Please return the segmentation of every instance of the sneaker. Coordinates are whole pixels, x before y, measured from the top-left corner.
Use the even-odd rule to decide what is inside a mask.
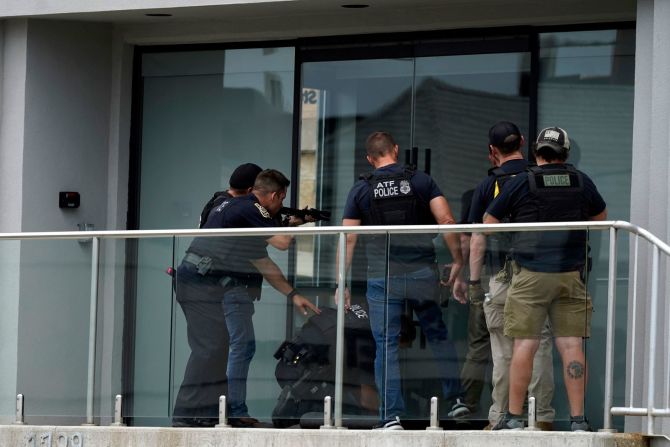
[[[210,428],[215,426],[218,420],[214,418],[183,418],[173,418],[171,426],[175,428]]]
[[[446,415],[450,418],[454,418],[458,419],[461,418],[465,418],[471,415],[471,410],[460,398],[456,398],[456,401],[451,408],[451,412],[450,410]]]
[[[397,415],[395,418],[388,419],[383,421],[377,425],[372,428],[375,430],[402,430],[404,429],[401,424],[400,419]]]
[[[248,417],[234,417],[228,418],[228,423],[231,427],[240,428],[273,428],[272,424],[261,422],[254,418],[246,416]]]
[[[526,424],[518,416],[507,413],[500,418],[496,425],[492,427],[492,430],[522,430]]]
[[[577,417],[570,416],[570,423],[571,431],[576,432],[588,432],[592,431],[587,419],[583,416],[575,416]]]

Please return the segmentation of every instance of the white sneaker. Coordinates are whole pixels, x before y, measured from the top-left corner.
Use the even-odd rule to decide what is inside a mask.
[[[456,419],[461,418],[465,418],[470,415],[471,415],[471,411],[469,407],[463,402],[462,402],[460,398],[457,398],[456,401],[447,415],[450,418],[454,418]]]
[[[397,415],[395,418],[388,419],[383,421],[379,424],[373,427],[374,430],[404,430],[401,424],[400,419]]]

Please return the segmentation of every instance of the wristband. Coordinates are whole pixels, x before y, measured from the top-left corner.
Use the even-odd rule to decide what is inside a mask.
[[[467,281],[468,285],[480,285],[481,283],[481,279],[476,279],[478,280],[469,280]]]
[[[298,295],[298,291],[295,289],[293,289],[286,295],[287,299],[291,299],[295,296]]]

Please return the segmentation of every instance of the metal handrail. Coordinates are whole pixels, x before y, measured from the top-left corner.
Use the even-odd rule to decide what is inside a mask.
[[[91,266],[91,297],[89,337],[89,365],[87,389],[87,409],[86,422],[91,424],[93,420],[93,405],[95,353],[97,326],[96,318],[98,297],[99,249],[100,239],[127,239],[173,237],[223,237],[289,235],[339,235],[339,252],[338,278],[339,292],[337,326],[336,373],[334,412],[336,428],[342,426],[342,390],[344,301],[343,297],[345,280],[344,263],[346,234],[389,234],[483,232],[488,233],[530,231],[575,230],[609,230],[610,245],[609,254],[605,392],[604,399],[604,430],[611,431],[611,415],[648,416],[647,433],[653,434],[655,416],[670,416],[670,409],[666,398],[666,409],[654,408],[653,401],[655,388],[654,363],[655,337],[651,337],[649,349],[649,365],[646,408],[636,408],[632,406],[632,391],[630,405],[626,407],[612,407],[614,330],[615,318],[616,245],[617,231],[622,230],[635,235],[635,245],[633,289],[637,289],[637,257],[639,236],[648,241],[653,247],[651,306],[651,315],[656,316],[658,307],[659,259],[660,252],[670,257],[670,246],[647,230],[625,221],[594,221],[587,222],[529,223],[436,225],[386,226],[336,226],[320,227],[312,226],[263,228],[217,229],[96,231],[0,233],[0,240],[76,240],[93,239]],[[638,295],[634,292],[633,299],[633,314],[635,315]],[[650,331],[656,334],[656,319],[652,318]],[[670,372],[668,370],[665,387],[670,391]],[[634,346],[630,357],[635,358]],[[631,374],[631,390],[633,385]]]

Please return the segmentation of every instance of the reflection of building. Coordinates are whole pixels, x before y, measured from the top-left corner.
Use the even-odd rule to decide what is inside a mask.
[[[25,1],[0,5],[0,199],[3,207],[1,232],[69,230],[86,221],[99,229],[189,228],[195,226],[202,203],[224,183],[235,165],[249,161],[291,173],[298,200],[292,205],[325,207],[339,217],[347,190],[358,174],[368,169],[359,152],[367,132],[380,126],[392,128],[403,147],[432,148],[432,171],[456,209],[460,194],[485,172],[485,131],[498,118],[516,120],[530,136],[546,124],[566,126],[580,147],[580,166],[593,174],[608,201],[612,217],[632,221],[668,240],[668,136],[670,86],[666,85],[670,12],[662,0],[576,2],[557,0],[549,11],[544,2],[411,0],[371,3],[371,8],[346,9],[333,2],[299,1],[218,2],[171,0],[158,4],[149,0],[93,2],[83,0]],[[8,245],[1,255],[2,301],[0,380],[2,395],[14,395],[13,383],[43,397],[31,401],[37,414],[81,415],[85,364],[82,348],[88,315],[86,274],[74,282],[62,279],[89,263],[87,246]],[[156,369],[172,372],[185,347],[169,340],[182,340],[180,316],[172,313],[163,268],[180,255],[188,241],[152,240],[129,248],[122,243],[105,246],[99,389],[105,397],[122,390],[134,396],[134,411],[161,425],[167,417],[171,374],[155,375]],[[286,310],[270,297],[259,308],[261,349],[269,352],[284,334]],[[273,404],[274,384],[263,383],[265,364],[255,369],[256,409],[266,411]],[[331,264],[314,268],[312,241],[303,241],[298,274],[332,271]],[[494,89],[500,60],[488,56],[518,54],[520,58],[503,71],[516,80],[501,90]],[[57,191],[80,191],[83,203],[78,210],[63,211],[54,206]],[[416,70],[420,58],[443,58],[440,70]],[[317,104],[300,102],[303,90],[317,93]],[[12,414],[12,399],[0,400],[0,415]],[[618,313],[619,327],[628,327],[625,305]],[[483,56],[458,66],[452,57]],[[61,356],[63,339],[69,342],[71,356]],[[594,293],[602,295],[602,276],[594,285]],[[282,266],[289,269],[289,257],[277,257]],[[593,390],[599,391],[599,377],[592,376]],[[101,405],[102,413],[109,416],[110,406]],[[639,296],[646,296],[646,286],[639,286]]]

